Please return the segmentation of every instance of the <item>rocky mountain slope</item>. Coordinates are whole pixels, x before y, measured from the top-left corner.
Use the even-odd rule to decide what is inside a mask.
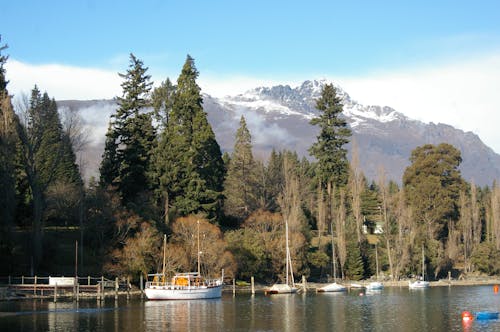
[[[411,119],[389,107],[371,106],[362,105],[351,99],[349,95],[337,86],[337,90],[344,104],[344,115],[353,131],[353,141],[357,145],[361,166],[368,179],[376,179],[381,168],[385,170],[388,178],[401,182],[403,171],[409,164],[409,157],[413,148],[427,143],[436,144],[447,142],[458,148],[462,153],[461,172],[466,179],[480,185],[491,185],[494,179],[500,179],[500,156],[482,142],[479,137],[471,132],[464,132],[445,124],[428,124]],[[314,106],[326,81],[305,81],[299,86],[293,88],[287,85],[256,88],[240,95],[215,98],[204,94],[204,107],[219,143],[224,151],[232,151],[235,134],[238,127],[240,117],[244,115],[251,133],[254,147],[254,153],[257,157],[266,158],[273,148],[277,150],[286,149],[296,151],[301,156],[309,157],[308,149],[316,139],[318,128],[310,125],[309,121],[318,114]],[[86,162],[89,171],[85,176],[96,175],[109,117],[116,107],[115,102],[111,100],[103,101],[64,101],[58,102],[60,109],[65,107],[79,111],[91,131],[91,141],[83,158]]]

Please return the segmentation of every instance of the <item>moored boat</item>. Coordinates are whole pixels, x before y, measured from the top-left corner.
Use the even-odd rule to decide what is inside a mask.
[[[335,282],[334,282],[321,287],[316,289],[317,292],[342,292],[347,291],[347,287],[342,285]]]
[[[289,246],[288,239],[288,222],[285,218],[285,224],[286,246],[286,261],[285,265],[286,269],[285,274],[285,283],[276,283],[272,286],[264,290],[265,295],[282,294],[290,294],[295,293],[299,290],[295,286],[292,266]]]
[[[376,290],[381,290],[385,287],[384,286],[381,282],[375,281],[374,282],[370,282],[366,287],[366,289],[371,291]]]
[[[176,273],[169,282],[165,274],[166,260],[166,236],[164,236],[163,253],[163,273],[149,274],[152,279],[147,281],[144,292],[146,296],[149,300],[185,300],[206,299],[221,298],[223,283],[223,276],[219,279],[209,279],[202,276],[200,272],[200,257],[199,228],[199,220],[197,227],[198,263],[198,272]]]
[[[220,298],[222,291],[222,283],[221,279],[205,279],[197,272],[178,273],[168,282],[166,281],[162,274],[156,274],[148,275],[154,279],[146,283],[145,292],[146,297],[151,300],[183,300]]]
[[[428,281],[422,280],[419,280],[412,282],[410,280],[409,284],[409,288],[412,289],[423,289],[428,288],[430,287],[430,283]]]
[[[409,289],[425,289],[430,287],[430,282],[426,281],[425,280],[425,260],[424,247],[422,247],[422,275],[420,280],[417,280],[413,282],[409,281]]]

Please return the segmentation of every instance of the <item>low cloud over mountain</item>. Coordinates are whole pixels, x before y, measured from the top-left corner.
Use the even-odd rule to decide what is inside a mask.
[[[482,142],[476,134],[457,129],[445,124],[425,123],[411,119],[389,107],[362,105],[351,99],[349,95],[337,86],[337,90],[343,101],[344,107],[344,115],[353,131],[352,139],[358,146],[361,167],[368,179],[376,179],[380,168],[384,169],[388,178],[400,182],[405,168],[409,165],[409,157],[413,149],[426,143],[437,144],[444,142],[450,143],[461,151],[463,161],[460,168],[465,179],[480,185],[491,185],[494,179],[500,179],[500,156]],[[280,85],[272,87],[259,87],[240,95],[215,98],[204,94],[204,107],[221,148],[225,151],[232,151],[235,134],[238,127],[240,116],[245,116],[252,138],[254,153],[257,157],[266,158],[273,148],[277,150],[286,149],[296,151],[301,156],[309,157],[308,149],[316,139],[318,128],[309,124],[310,119],[318,115],[314,101],[319,97],[322,87],[327,81],[305,81],[300,86],[293,88],[287,85]],[[69,108],[80,113],[91,134],[91,139],[87,148],[81,156],[87,167],[86,177],[97,176],[100,159],[103,150],[105,134],[111,113],[116,109],[116,103],[111,100],[91,101],[58,101],[59,108]]]

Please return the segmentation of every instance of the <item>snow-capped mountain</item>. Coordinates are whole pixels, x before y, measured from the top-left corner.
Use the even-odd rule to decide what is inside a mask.
[[[428,124],[414,120],[389,107],[361,105],[354,100],[339,86],[335,86],[344,106],[344,115],[353,132],[352,142],[356,142],[361,166],[368,179],[373,180],[377,178],[381,168],[385,170],[388,178],[400,183],[404,169],[408,166],[411,152],[416,147],[427,143],[436,144],[447,142],[458,148],[462,153],[461,172],[466,179],[480,185],[491,185],[494,179],[500,179],[500,156],[488,147],[473,132],[464,132],[444,124]],[[273,149],[279,150],[284,149],[295,151],[301,156],[309,157],[308,149],[316,139],[319,129],[309,124],[310,120],[319,114],[315,107],[315,101],[320,95],[322,88],[328,81],[322,80],[304,81],[297,87],[282,85],[271,87],[259,87],[238,95],[219,98],[204,95],[204,107],[221,148],[225,151],[232,151],[240,117],[244,115],[252,137],[254,155],[258,158],[266,158]],[[109,120],[110,111],[115,107],[114,101],[63,101],[58,103],[60,107],[67,107],[78,110],[97,134],[91,142],[88,155],[94,155],[96,150],[102,153],[105,129]],[[87,156],[90,175],[97,175],[99,156]]]

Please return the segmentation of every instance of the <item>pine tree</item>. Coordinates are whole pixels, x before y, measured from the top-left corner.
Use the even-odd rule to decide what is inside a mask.
[[[131,54],[129,68],[125,74],[119,74],[122,79],[122,97],[117,98],[119,106],[110,123],[106,137],[105,149],[101,165],[101,185],[115,187],[125,204],[135,203],[139,197],[150,189],[151,155],[156,143],[155,139],[156,135],[152,123],[151,113],[146,112],[146,108],[150,106],[149,95],[151,88],[150,76],[146,74],[148,68],[143,66],[143,62]]]
[[[313,125],[318,125],[320,130],[317,140],[308,151],[317,159],[316,175],[318,186],[318,229],[321,234],[329,224],[333,236],[334,230],[334,221],[337,234],[339,251],[339,258],[342,268],[345,264],[346,250],[345,213],[342,211],[344,204],[342,197],[337,197],[336,193],[343,192],[348,180],[349,168],[347,157],[347,151],[344,146],[348,143],[351,132],[347,125],[346,119],[341,118],[343,107],[341,100],[332,84],[327,84],[322,89],[320,98],[316,102],[316,107],[320,113],[318,117],[314,118],[309,122]],[[335,218],[335,214],[343,216]],[[338,198],[339,202],[335,202]]]
[[[242,221],[258,208],[258,184],[256,164],[253,158],[251,136],[246,124],[245,118],[242,116],[240,120],[240,126],[236,133],[234,148],[228,168],[227,175],[224,185],[224,194],[226,198],[224,208],[225,214],[233,216]]]
[[[341,100],[332,84],[328,84],[323,87],[320,98],[316,102],[316,107],[320,112],[319,117],[314,118],[309,122],[313,125],[318,125],[321,129],[316,141],[309,150],[312,156],[316,158],[318,162],[318,167],[317,174],[320,181],[323,185],[331,184],[337,187],[345,186],[347,182],[349,169],[347,157],[347,151],[344,146],[348,143],[351,135],[351,130],[347,127],[347,123],[345,119],[341,118],[343,107]]]
[[[10,97],[8,93],[4,65],[7,60],[7,56],[2,55],[1,52],[7,48],[6,46],[0,46],[0,259],[5,263],[0,267],[0,271],[6,272],[10,269],[11,251],[12,247],[11,238],[11,230],[14,223],[16,202],[15,199],[16,194],[15,185],[15,162],[13,156],[16,156],[16,145],[18,141],[16,133],[16,129],[19,120],[14,112]]]
[[[71,145],[65,139],[55,100],[50,98],[47,93],[41,94],[36,86],[32,91],[26,115],[27,119],[26,126],[17,126],[20,143],[19,151],[20,161],[24,171],[25,180],[29,187],[33,211],[32,216],[33,247],[32,248],[35,268],[39,265],[43,252],[43,237],[44,215],[46,204],[47,189],[57,181],[68,183],[75,181],[76,187],[82,183],[75,160]],[[24,182],[20,179],[19,183]]]
[[[196,83],[198,72],[194,64],[194,59],[188,55],[178,80],[171,110],[166,127],[161,136],[157,152],[156,172],[160,175],[160,191],[165,203],[165,214],[167,223],[171,206],[175,213],[182,216],[200,212],[207,214],[209,219],[214,219],[220,214],[222,195],[222,185],[224,177],[224,166],[220,149],[212,129],[203,110],[201,90]]]
[[[264,188],[265,196],[265,208],[270,211],[275,212],[279,210],[279,205],[277,199],[283,188],[284,181],[283,162],[283,156],[282,152],[278,153],[273,149],[270,155],[268,163],[265,174],[265,184]]]
[[[414,214],[414,221],[419,229],[415,241],[417,245],[424,245],[426,249],[426,255],[430,260],[434,269],[434,273],[436,277],[442,267],[446,268],[448,262],[444,254],[444,248],[447,242],[449,231],[456,229],[455,225],[459,218],[458,202],[460,191],[465,185],[458,168],[461,162],[460,151],[445,142],[436,146],[429,144],[416,148],[410,157],[411,165],[405,169],[403,176],[404,189],[407,201]]]

